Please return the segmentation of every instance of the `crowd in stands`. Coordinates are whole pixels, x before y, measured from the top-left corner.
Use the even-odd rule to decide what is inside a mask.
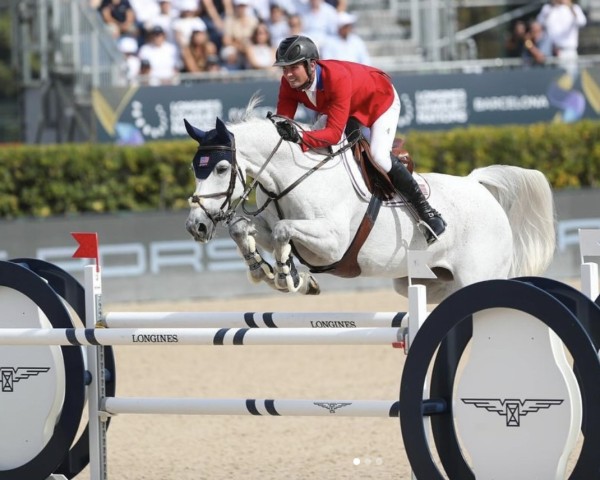
[[[280,41],[288,36],[301,34],[311,37],[320,48],[322,58],[340,59],[370,64],[370,59],[365,42],[352,29],[358,17],[346,11],[346,0],[90,0],[90,6],[97,10],[126,59],[128,82],[155,85],[177,83],[180,73],[210,72],[246,70],[277,71],[273,66],[276,49]]]
[[[177,83],[180,73],[225,72],[244,70],[260,70],[277,73],[272,65],[275,59],[275,51],[281,40],[292,35],[307,35],[317,44],[322,58],[352,61],[370,65],[371,60],[365,41],[352,30],[358,16],[347,11],[347,0],[90,0],[90,6],[97,10],[126,59],[128,82],[156,85]],[[580,6],[571,0],[550,0],[534,18],[517,20],[506,44],[506,56],[522,58],[525,66],[544,65],[549,57],[556,57],[565,69],[573,74],[576,65],[579,28],[586,26],[586,18]]]
[[[559,64],[572,76],[576,75],[577,65],[579,34],[579,30],[586,26],[587,20],[582,8],[571,0],[552,0],[545,4],[536,16],[527,21],[520,19],[515,22],[511,33],[506,42],[506,53],[508,57],[521,58],[526,66],[540,66],[546,64],[549,58],[556,58]]]

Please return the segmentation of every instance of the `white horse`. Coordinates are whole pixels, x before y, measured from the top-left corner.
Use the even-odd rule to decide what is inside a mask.
[[[190,200],[191,209],[186,224],[187,229],[197,242],[207,243],[212,238],[217,224],[222,221],[229,225],[229,232],[249,267],[249,278],[255,282],[264,281],[276,290],[306,294],[319,293],[318,283],[311,273],[297,271],[292,260],[292,253],[314,273],[326,272],[329,266],[337,266],[347,250],[355,250],[356,261],[352,267],[329,271],[335,275],[350,277],[359,276],[393,278],[395,291],[407,295],[408,277],[407,250],[427,250],[432,253],[428,265],[438,278],[419,281],[428,287],[428,300],[436,304],[451,293],[469,284],[487,279],[539,275],[546,269],[553,257],[555,246],[555,214],[551,189],[544,175],[536,170],[497,165],[476,169],[465,177],[431,173],[422,175],[430,189],[429,203],[442,214],[448,225],[438,241],[428,246],[424,236],[406,206],[383,206],[376,220],[367,214],[368,200],[357,193],[357,186],[349,174],[344,152],[337,155],[302,151],[299,145],[282,141],[271,121],[251,115],[258,101],[252,98],[242,119],[226,125],[218,118],[215,129],[204,132],[185,122],[188,134],[200,144],[193,164],[196,174],[196,189]],[[258,212],[238,211],[249,192],[245,185],[249,176],[258,184],[256,195]],[[360,248],[353,240],[361,223],[375,224]],[[258,247],[272,252],[276,262],[272,267],[263,258]]]

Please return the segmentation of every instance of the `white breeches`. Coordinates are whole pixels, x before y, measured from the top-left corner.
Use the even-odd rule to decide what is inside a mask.
[[[398,94],[394,87],[394,100],[388,110],[386,111],[375,121],[370,130],[370,147],[373,159],[384,171],[388,172],[391,168],[391,162],[390,153],[395,139],[401,106]]]

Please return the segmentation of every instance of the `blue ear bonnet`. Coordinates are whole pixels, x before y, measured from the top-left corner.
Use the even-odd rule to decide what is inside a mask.
[[[207,178],[213,170],[216,165],[224,159],[233,165],[235,157],[235,143],[233,134],[229,132],[222,121],[217,118],[216,128],[207,132],[205,132],[194,127],[185,120],[184,121],[188,134],[199,143],[198,149],[193,159],[192,164],[196,178],[203,180]]]

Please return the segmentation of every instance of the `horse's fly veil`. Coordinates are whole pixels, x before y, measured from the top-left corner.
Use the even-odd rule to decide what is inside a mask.
[[[205,132],[191,125],[188,121],[184,119],[185,128],[189,135],[200,144],[192,162],[195,175],[197,179],[203,180],[207,178],[219,162],[225,160],[232,164],[234,163],[234,158],[233,135],[229,131],[221,120],[217,117],[216,124],[216,129]]]

